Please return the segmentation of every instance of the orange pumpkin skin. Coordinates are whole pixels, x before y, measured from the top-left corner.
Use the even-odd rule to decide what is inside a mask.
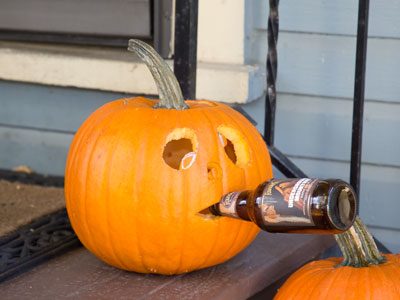
[[[322,300],[326,299],[335,300],[361,300],[400,299],[400,254],[385,254],[386,262],[379,265],[373,265],[358,268],[345,266],[336,267],[341,263],[342,258],[330,258],[325,260],[315,261],[307,264],[294,273],[279,290],[274,300],[306,299],[311,300],[315,299]]]
[[[207,101],[186,101],[190,108],[185,110],[167,109],[153,109],[154,101],[140,97],[119,100],[106,104],[97,110],[85,121],[76,134],[70,148],[66,165],[65,184],[66,205],[73,228],[84,246],[101,259],[109,264],[122,269],[144,273],[178,274],[222,263],[243,250],[255,237],[259,230],[253,223],[224,217],[200,216],[198,212],[218,201],[222,195],[231,191],[255,188],[258,184],[272,177],[272,168],[267,147],[256,129],[241,115],[226,105]],[[196,156],[189,168],[177,170],[167,165],[163,158],[163,151],[170,133],[187,131],[195,134]],[[226,135],[233,132],[232,140],[237,139],[238,165],[229,159],[218,135],[221,128],[228,129]]]

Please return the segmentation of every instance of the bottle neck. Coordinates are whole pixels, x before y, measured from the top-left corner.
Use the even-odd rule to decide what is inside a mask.
[[[223,196],[219,203],[214,205],[209,208],[211,213],[215,215],[222,216],[226,216],[230,217],[244,220],[249,221],[251,220],[248,214],[248,209],[247,209],[249,197],[251,193],[251,191],[244,190],[246,191],[242,191],[232,192],[227,194]]]
[[[251,202],[251,196],[252,192],[247,190],[245,191],[240,192],[237,198],[236,205],[236,213],[238,217],[239,218],[243,220],[250,221],[251,221],[248,208],[248,203]]]

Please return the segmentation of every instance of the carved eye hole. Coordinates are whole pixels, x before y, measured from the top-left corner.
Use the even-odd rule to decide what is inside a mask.
[[[222,125],[217,128],[219,138],[227,156],[232,162],[239,167],[243,168],[247,165],[250,159],[250,153],[248,145],[246,140],[242,134],[238,130]]]
[[[195,161],[197,154],[197,139],[194,131],[188,128],[177,128],[172,132],[168,135],[164,149],[163,154],[163,158],[166,163],[172,168],[178,170],[182,170],[190,168]]]
[[[235,165],[237,161],[237,157],[235,151],[234,146],[231,140],[228,139],[220,133],[218,133],[221,143],[224,148],[225,152],[230,160],[231,160]]]

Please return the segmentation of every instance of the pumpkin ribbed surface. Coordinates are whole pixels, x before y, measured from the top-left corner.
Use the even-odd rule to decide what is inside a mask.
[[[400,254],[389,254],[383,255],[379,252],[373,237],[359,217],[356,218],[351,228],[343,233],[334,236],[343,255],[343,258],[331,258],[312,262],[307,264],[294,273],[279,290],[274,300],[316,299],[349,300],[356,300],[360,299],[367,300],[394,300],[400,299]]]
[[[382,264],[359,268],[343,266],[337,267],[342,262],[342,258],[330,258],[325,260],[315,261],[304,266],[297,271],[289,278],[278,292],[274,300],[301,300],[306,299],[311,300],[315,299],[322,300],[326,299],[333,300],[377,300],[381,299],[390,300],[396,300],[400,299],[400,255],[387,254],[383,256],[388,260]]]
[[[155,101],[140,97],[119,100],[106,104],[93,113],[84,123],[74,137],[67,160],[65,180],[65,192],[67,209],[73,227],[82,243],[93,253],[105,262],[122,269],[145,273],[177,274],[221,263],[231,258],[245,248],[254,238],[260,230],[254,224],[230,218],[199,215],[199,211],[217,202],[223,194],[233,191],[255,188],[258,184],[272,177],[272,169],[267,148],[256,129],[241,115],[226,105],[207,101],[186,101],[190,108],[185,110],[167,109],[153,109]],[[165,149],[167,142],[185,138],[194,147],[184,168],[174,168],[166,162]],[[235,158],[230,158],[224,146],[227,138],[233,145]]]

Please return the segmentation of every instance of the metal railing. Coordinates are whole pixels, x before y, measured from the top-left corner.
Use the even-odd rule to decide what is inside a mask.
[[[272,163],[278,170],[288,177],[307,177],[305,173],[299,168],[286,156],[274,146],[275,118],[276,103],[277,99],[276,86],[278,57],[277,52],[277,47],[279,28],[279,0],[269,0],[268,37],[268,50],[266,63],[267,81],[264,139],[269,147]],[[195,99],[196,58],[197,32],[197,17],[193,16],[197,13],[198,0],[176,0],[177,7],[175,37],[175,49],[174,64],[176,76],[181,85],[185,99]],[[355,75],[354,96],[352,142],[350,166],[350,182],[359,197],[360,185],[361,154],[364,101],[367,41],[368,33],[368,22],[369,0],[359,0],[358,24],[356,57],[355,61],[356,67]]]

